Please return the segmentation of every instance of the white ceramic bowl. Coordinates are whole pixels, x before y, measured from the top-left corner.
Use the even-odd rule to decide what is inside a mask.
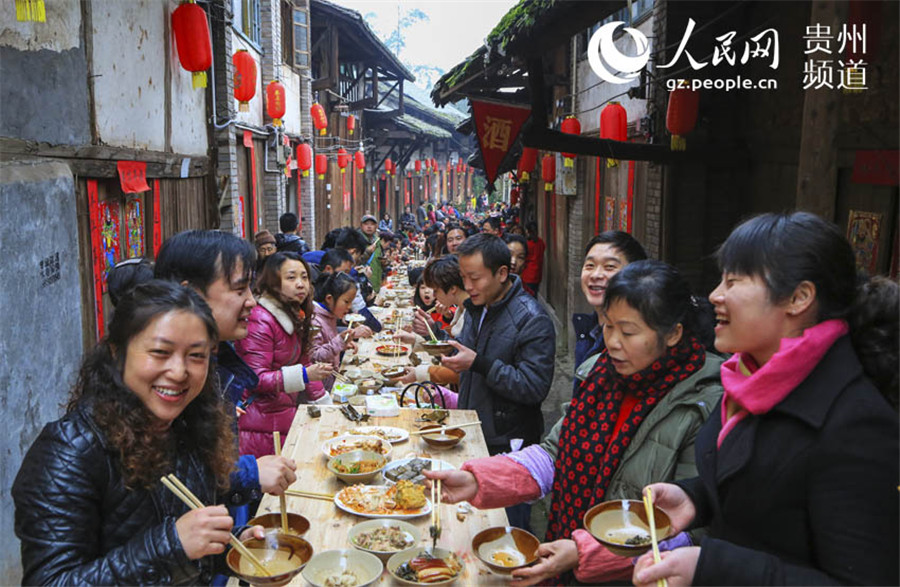
[[[383,563],[379,558],[372,554],[358,550],[343,549],[325,551],[315,555],[311,558],[302,571],[302,575],[305,580],[315,587],[324,587],[327,580],[331,575],[349,571],[359,579],[355,586],[360,587],[372,584],[381,577],[383,570]]]

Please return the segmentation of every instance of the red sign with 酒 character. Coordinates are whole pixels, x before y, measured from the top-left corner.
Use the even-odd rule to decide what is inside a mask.
[[[515,106],[503,103],[479,100],[471,100],[472,111],[486,176],[488,183],[493,183],[496,178],[499,167],[517,138],[523,124],[529,117],[531,113],[530,108]]]

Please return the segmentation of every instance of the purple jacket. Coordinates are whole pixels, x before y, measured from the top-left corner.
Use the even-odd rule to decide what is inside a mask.
[[[335,316],[318,302],[314,306],[313,324],[320,327],[320,331],[312,341],[312,349],[310,353],[310,359],[314,362],[330,362],[337,371],[340,366],[341,354],[343,350],[343,341],[337,330],[337,322]],[[330,390],[334,382],[333,376],[323,380],[326,390]]]
[[[304,383],[304,366],[310,364],[309,357],[304,354],[299,337],[290,318],[273,298],[264,295],[251,313],[248,326],[248,337],[235,343],[235,348],[243,360],[252,368],[259,378],[259,383],[255,389],[246,391],[243,399],[255,394],[254,400],[239,419],[240,448],[242,454],[252,454],[258,457],[274,454],[273,431],[279,430],[283,437],[287,434],[295,414],[297,404],[319,399],[325,394],[322,382]]]

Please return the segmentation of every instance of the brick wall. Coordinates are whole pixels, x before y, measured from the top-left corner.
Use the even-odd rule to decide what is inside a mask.
[[[213,123],[232,119],[236,114],[233,100],[231,99],[233,88],[233,65],[230,57],[234,51],[230,26],[221,24],[231,22],[232,17],[229,0],[220,0],[210,5],[213,23],[212,40],[214,59],[215,90],[216,96],[216,118]],[[241,227],[236,224],[235,212],[239,206],[237,155],[237,143],[235,134],[230,126],[214,133],[216,156],[216,189],[225,184],[224,192],[220,194],[220,207],[227,207],[220,220],[220,230],[228,231],[237,235],[241,235]]]

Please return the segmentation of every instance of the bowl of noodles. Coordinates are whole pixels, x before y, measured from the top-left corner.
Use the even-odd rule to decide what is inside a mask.
[[[378,452],[362,450],[354,450],[331,458],[328,462],[327,469],[344,482],[350,484],[367,483],[380,474],[387,462],[386,458]]]

